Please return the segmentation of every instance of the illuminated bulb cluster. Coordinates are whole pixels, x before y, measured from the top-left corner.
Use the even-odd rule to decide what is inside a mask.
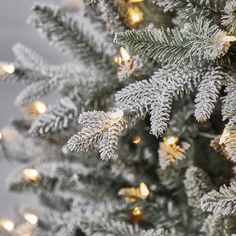
[[[47,110],[47,106],[41,101],[36,101],[28,105],[27,109],[29,114],[34,118],[39,116],[40,115],[44,114]]]
[[[13,222],[9,220],[3,219],[1,220],[0,221],[0,227],[9,232],[12,232],[14,230],[15,226]]]
[[[38,220],[38,217],[35,215],[31,213],[24,213],[24,219],[29,222],[29,223],[33,225],[37,224]]]
[[[143,19],[143,12],[137,7],[129,7],[128,12],[128,16],[129,24],[134,27],[138,25]]]
[[[24,169],[23,172],[23,176],[26,181],[33,182],[38,182],[41,178],[39,171],[35,169],[31,168],[26,168],[28,169]]]

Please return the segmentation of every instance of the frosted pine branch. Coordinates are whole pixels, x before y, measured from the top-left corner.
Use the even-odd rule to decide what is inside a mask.
[[[219,22],[220,13],[223,11],[225,4],[228,0],[200,0],[202,1],[194,0],[154,0],[154,4],[155,3],[164,8],[164,11],[176,11],[178,16],[186,22],[190,19],[195,19],[202,16],[207,18],[209,19],[213,19]]]
[[[196,103],[195,116],[197,120],[202,122],[203,121],[207,120],[213,112],[216,103],[218,99],[220,90],[222,85],[222,82],[227,79],[227,75],[222,70],[222,68],[218,67],[214,68],[211,69],[213,70],[206,72],[206,73],[202,79],[198,88],[198,92],[196,96],[195,103]]]
[[[42,96],[47,94],[51,91],[58,86],[58,78],[53,78],[47,81],[40,81],[30,85],[20,92],[15,101],[15,104],[19,106],[26,105],[26,104],[31,102]]]
[[[190,166],[187,170],[185,174],[185,178],[184,183],[188,200],[188,204],[191,206],[195,208],[200,208],[200,201],[201,197],[209,191],[211,190],[212,184],[209,177],[208,176],[204,171],[199,168],[194,166]]]
[[[43,58],[34,52],[34,51],[22,44],[18,43],[19,44],[14,45],[13,49],[12,49],[14,54],[17,61],[18,62],[20,62],[20,65],[25,68],[27,69],[41,71],[42,67],[46,65],[47,63]],[[36,66],[37,64],[37,68]]]
[[[128,124],[123,112],[119,110],[116,112],[98,112],[96,111],[83,113],[79,118],[79,123],[83,126],[80,132],[70,138],[67,144],[69,150],[73,151],[77,151],[88,150],[98,143],[99,143],[100,149],[101,158],[106,160],[111,158],[114,155],[116,147],[117,147],[118,139],[122,134],[124,129],[126,129]]]
[[[224,186],[220,188],[219,192],[218,192],[214,190],[205,195],[201,200],[201,207],[204,211],[211,212],[215,214],[228,215],[235,215],[236,213],[236,183],[234,182],[228,187]]]
[[[156,98],[156,101],[151,104],[150,110],[151,119],[150,117],[151,123],[151,129],[153,134],[157,136],[159,135],[163,135],[164,133],[167,129],[170,118],[170,115],[172,107],[171,108],[172,102],[172,96],[167,92],[163,92],[160,96]]]
[[[29,132],[35,135],[41,135],[50,132],[55,132],[59,130],[67,128],[77,115],[78,111],[77,107],[75,105],[69,98],[65,97],[66,98],[61,99],[59,104],[49,106],[48,111],[44,114],[42,115],[33,123]]]
[[[164,63],[177,64],[189,63],[200,64],[202,60],[211,61],[223,57],[227,52],[230,46],[230,42],[236,40],[236,38],[229,38],[224,31],[220,30],[218,26],[213,24],[212,22],[201,18],[201,19],[196,22],[190,24],[186,24],[184,28],[180,30],[176,28],[172,29],[140,30],[129,30],[122,33],[117,33],[115,36],[114,42],[118,44],[129,48],[130,50],[144,58],[150,59]]]
[[[87,31],[88,23],[93,28],[89,20],[85,20],[82,15],[78,21],[70,16],[62,10],[54,6],[48,6],[41,4],[36,4],[33,9],[35,14],[30,17],[29,22],[38,30],[48,39],[50,43],[54,45],[67,55],[72,55],[74,58],[82,60],[85,64],[94,64],[98,66],[107,67],[110,63],[110,56],[115,54],[114,48],[110,45],[103,45],[102,39],[99,38],[98,34],[93,33],[97,31],[95,29]]]
[[[222,17],[222,24],[226,27],[230,34],[235,35],[236,31],[236,17],[235,13],[236,9],[236,1],[234,0],[229,0],[231,1],[227,1],[227,2],[224,9],[224,15]]]

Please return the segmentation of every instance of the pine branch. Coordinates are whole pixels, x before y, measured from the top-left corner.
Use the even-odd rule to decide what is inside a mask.
[[[196,208],[200,208],[200,200],[203,196],[205,194],[211,190],[212,183],[211,183],[210,179],[206,173],[202,170],[199,168],[194,166],[190,166],[187,170],[185,174],[185,178],[184,183],[188,200],[188,204],[193,207]]]
[[[4,77],[4,81],[9,82],[20,82],[26,84],[31,84],[37,82],[50,80],[48,76],[45,76],[40,73],[36,71],[27,69],[22,67],[23,66],[17,65],[16,64],[15,72],[12,74],[8,74]]]
[[[83,127],[79,133],[75,135],[70,138],[67,145],[70,151],[80,151],[84,150],[87,151],[92,148],[95,144],[99,143],[99,147],[101,156],[101,158],[106,160],[111,158],[114,154],[118,141],[118,137],[122,135],[123,130],[127,128],[127,121],[122,111],[112,112],[100,112],[95,111],[91,112],[86,112],[79,116],[79,122]]]
[[[236,33],[236,13],[235,15],[236,7],[236,1],[234,0],[230,0],[232,1],[227,1],[224,10],[224,15],[222,17],[222,25],[224,25],[226,27],[230,34],[235,35]]]
[[[234,232],[235,224],[235,219],[218,214],[214,215],[209,215],[206,219],[204,223],[201,231],[206,235],[209,236],[226,236],[230,235]]]
[[[97,5],[101,13],[101,18],[106,25],[107,31],[112,35],[114,35],[115,32],[120,32],[125,30],[126,28],[122,20],[122,18],[118,11],[117,6],[117,1],[99,1]]]
[[[218,192],[214,190],[202,197],[201,202],[201,207],[204,211],[211,212],[215,214],[228,215],[235,215],[236,213],[236,183],[234,182],[228,187],[224,186],[220,188],[219,192]]]
[[[206,120],[209,119],[214,109],[216,103],[218,99],[223,80],[227,78],[226,72],[225,74],[220,67],[215,67],[217,68],[212,68],[212,71],[208,71],[204,76],[202,79],[198,88],[198,92],[195,101],[196,105],[195,114],[196,119],[201,122]]]
[[[141,115],[145,115],[146,112],[150,112],[151,118],[152,133],[157,136],[164,133],[167,127],[167,123],[169,119],[171,108],[172,100],[187,93],[190,93],[197,84],[200,79],[201,75],[197,69],[191,68],[186,68],[171,66],[167,66],[163,68],[156,71],[150,80],[145,80],[134,83],[129,85],[120,91],[116,95],[116,100],[119,106],[120,106],[131,111],[134,111]]]
[[[73,57],[82,61],[86,64],[93,64],[101,68],[106,68],[111,67],[111,56],[114,55],[114,51],[113,46],[109,45],[104,45],[104,39],[99,38],[94,28],[88,20],[81,16],[78,21],[68,15],[64,11],[52,6],[48,6],[41,4],[36,4],[33,9],[35,14],[30,17],[29,22],[47,38],[52,45],[54,45],[67,55],[72,55]],[[89,26],[93,28],[88,32],[87,29]]]
[[[185,21],[190,19],[194,19],[202,16],[211,19],[217,19],[218,22],[218,20],[227,0],[176,0],[154,0],[154,4],[155,3],[164,8],[164,12],[171,11],[176,11],[179,16]]]
[[[60,103],[55,105],[49,106],[48,111],[44,114],[40,116],[37,120],[35,120],[31,127],[29,132],[34,135],[41,135],[50,132],[55,132],[59,130],[67,128],[77,115],[78,111],[76,106],[75,105],[69,98],[65,97],[60,100]]]
[[[104,235],[113,234],[111,235],[118,236],[168,236],[173,236],[178,234],[179,236],[183,235],[181,233],[176,231],[175,229],[170,227],[171,228],[167,229],[163,227],[157,227],[157,229],[144,230],[140,228],[139,228],[137,224],[135,225],[134,226],[126,223],[112,220],[102,220],[94,222],[94,221],[89,222],[89,226],[91,226],[83,230],[89,235],[96,235],[96,233],[100,233]],[[87,225],[86,222],[85,225]]]
[[[230,77],[228,77],[226,84],[225,92],[228,94],[224,97],[223,101],[223,105],[222,110],[223,120],[231,119],[236,116],[236,86],[235,79]]]
[[[170,115],[172,107],[171,108],[172,102],[172,96],[167,92],[163,92],[160,96],[156,98],[157,100],[151,104],[150,110],[151,119],[150,117],[151,125],[151,129],[153,134],[156,135],[163,135],[167,129],[170,118]]]
[[[18,107],[19,106],[25,105],[33,101],[42,96],[47,94],[58,86],[58,78],[53,78],[47,81],[40,81],[28,86],[23,90],[20,93],[17,97],[15,101],[15,103]]]
[[[44,66],[47,65],[47,62],[40,56],[32,50],[24,45],[19,43],[15,45],[14,44],[12,51],[13,49],[13,52],[17,61],[18,62],[19,62],[22,67],[31,70],[36,70],[41,73],[43,65]],[[37,64],[37,68],[36,66]]]
[[[214,25],[211,21],[205,20],[201,18],[201,19],[190,24],[186,24],[184,28],[180,30],[176,28],[170,29],[142,30],[129,30],[122,33],[117,33],[115,36],[114,42],[118,44],[129,48],[130,50],[144,58],[150,59],[164,63],[176,64],[191,63],[198,64],[202,63],[202,60],[209,61],[215,60],[224,56],[227,52],[230,46],[230,42],[235,40],[236,38],[229,38],[224,31],[220,30],[218,26]]]

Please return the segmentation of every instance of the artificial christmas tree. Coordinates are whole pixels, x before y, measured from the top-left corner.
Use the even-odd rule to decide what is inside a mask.
[[[52,65],[23,44],[17,44],[12,48],[16,58],[15,63],[1,63],[0,71],[1,79],[26,83],[26,88],[16,97],[16,105],[26,108],[28,115],[21,119],[17,119],[2,130],[1,143],[1,151],[4,157],[10,160],[17,160],[26,164],[24,169],[18,170],[9,177],[8,186],[12,191],[34,191],[42,203],[40,207],[20,206],[16,226],[10,221],[2,219],[0,223],[2,232],[7,235],[35,235],[44,236],[61,235],[75,236],[110,235],[139,236],[200,235],[234,235],[236,231],[235,153],[236,148],[235,121],[236,114],[235,73],[236,51],[235,47],[236,7],[236,0],[157,0],[153,1],[129,0],[117,0],[111,1],[100,0],[75,4],[69,7],[38,4],[34,5],[33,14],[28,20],[50,43],[66,55],[66,63],[59,65]],[[60,91],[62,97],[57,104],[47,106],[38,99],[52,91]]]

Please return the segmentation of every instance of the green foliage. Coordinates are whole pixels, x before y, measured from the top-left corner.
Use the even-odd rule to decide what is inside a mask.
[[[212,184],[209,178],[205,172],[197,167],[193,166],[190,166],[187,170],[185,174],[185,178],[184,183],[188,200],[188,204],[193,207],[196,208],[200,208],[200,199],[204,196],[202,195],[206,194],[209,190],[210,192]]]
[[[225,45],[229,43],[225,32],[219,29],[219,27],[210,21],[201,18],[197,21],[190,24],[186,24],[182,30],[176,28],[172,29],[166,28],[168,29],[142,30],[130,30],[120,33],[116,33],[114,41],[116,43],[123,46],[129,47],[130,50],[144,58],[151,59],[162,63],[177,64],[189,63],[200,64],[204,60],[209,62],[225,55],[228,49]]]
[[[235,35],[236,31],[236,1],[234,0],[229,0],[231,1],[227,1],[227,2],[224,9],[224,15],[222,17],[222,24],[226,27],[230,34]]]
[[[87,112],[82,114],[79,118],[79,122],[83,127],[79,133],[71,137],[67,144],[69,150],[74,151],[80,151],[85,150],[87,151],[96,144],[99,143],[99,150],[101,155],[101,159],[105,160],[109,159],[113,156],[118,144],[119,137],[122,133],[125,128],[127,128],[127,121],[123,114],[123,112],[118,110],[117,112],[107,112],[109,113],[93,111],[95,112]]]
[[[54,132],[67,128],[77,115],[78,111],[76,106],[70,99],[65,97],[65,98],[61,99],[59,104],[53,105],[49,107],[47,112],[39,117],[36,121],[34,121],[29,132],[34,135],[41,135],[50,132]]]
[[[219,192],[218,192],[214,190],[202,197],[201,202],[201,207],[204,211],[211,212],[215,214],[228,215],[235,215],[236,213],[236,203],[235,205],[236,199],[236,184],[234,181],[229,187],[223,186],[220,188]]]

